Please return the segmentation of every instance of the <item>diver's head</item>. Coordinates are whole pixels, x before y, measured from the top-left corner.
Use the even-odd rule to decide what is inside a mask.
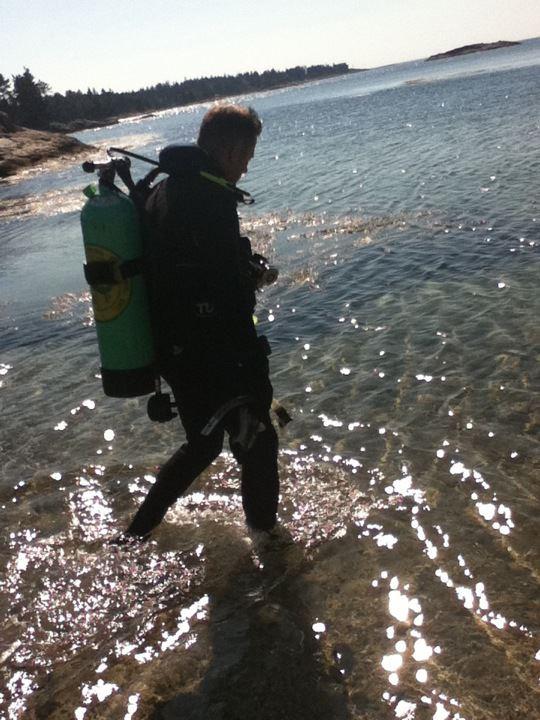
[[[214,161],[218,166],[224,178],[229,182],[236,183],[247,170],[248,165],[254,154],[256,143],[262,129],[262,124],[256,112],[250,107],[246,107],[230,104],[217,104],[207,112],[202,121],[199,133],[198,144]]]

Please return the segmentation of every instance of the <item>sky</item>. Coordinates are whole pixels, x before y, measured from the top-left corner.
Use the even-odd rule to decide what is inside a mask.
[[[347,62],[351,68],[369,68],[420,58],[467,44],[503,40],[517,40],[540,36],[540,0],[0,0],[0,72],[6,77],[22,73],[27,66],[36,79],[46,82],[54,93],[80,89],[133,90],[163,82],[180,82],[187,78],[286,68],[298,65],[329,64]]]

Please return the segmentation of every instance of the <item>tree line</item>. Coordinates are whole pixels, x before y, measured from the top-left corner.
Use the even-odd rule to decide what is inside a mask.
[[[47,83],[36,79],[27,67],[24,72],[9,79],[0,74],[0,111],[5,112],[12,123],[36,129],[64,130],[68,125],[80,122],[82,127],[93,123],[97,124],[117,117],[150,112],[193,103],[216,99],[222,97],[270,89],[285,85],[348,73],[350,67],[345,63],[329,65],[299,66],[280,71],[272,70],[242,73],[232,76],[227,75],[186,80],[173,83],[167,82],[129,92],[89,89],[85,92],[68,90],[65,94],[53,93]]]

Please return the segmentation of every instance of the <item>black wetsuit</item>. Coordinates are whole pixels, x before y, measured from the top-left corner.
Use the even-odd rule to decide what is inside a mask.
[[[273,390],[268,375],[268,345],[265,338],[258,338],[253,319],[255,300],[255,280],[250,264],[252,254],[249,240],[240,236],[236,192],[200,175],[201,170],[220,175],[200,148],[171,146],[160,153],[160,163],[170,175],[158,185],[147,202],[147,247],[151,304],[161,373],[172,389],[186,435],[186,443],[161,467],[156,480],[128,528],[128,533],[140,536],[147,534],[161,521],[167,510],[222,450],[225,432],[229,433],[231,449],[241,465],[241,484],[243,505],[248,525],[256,529],[269,530],[275,523],[279,489],[277,462],[278,440],[269,416]],[[251,428],[256,427],[249,443],[236,442],[241,410],[246,411]]]

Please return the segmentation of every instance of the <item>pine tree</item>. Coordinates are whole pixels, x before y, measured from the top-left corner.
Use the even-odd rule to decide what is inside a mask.
[[[25,67],[24,74],[13,76],[13,97],[15,112],[15,119],[17,123],[26,127],[41,129],[48,127],[48,115],[44,96],[49,91],[49,87],[43,81],[36,81],[29,69]]]
[[[9,114],[10,109],[11,91],[11,84],[9,79],[4,77],[0,72],[0,111],[5,112]]]

